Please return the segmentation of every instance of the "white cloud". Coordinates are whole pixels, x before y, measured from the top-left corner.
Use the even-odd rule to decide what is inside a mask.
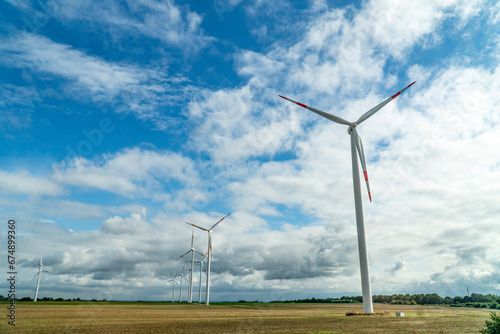
[[[29,171],[10,172],[0,171],[0,187],[4,192],[30,195],[55,196],[63,194],[63,188],[58,184],[41,176],[33,176]]]
[[[88,188],[94,188],[130,197],[139,196],[161,200],[168,198],[168,193],[173,189],[168,189],[168,182],[172,181],[181,182],[188,188],[197,182],[198,176],[194,169],[193,161],[176,153],[151,151],[133,148],[111,155],[104,155],[101,159],[89,160],[82,158],[75,158],[57,168],[54,179],[64,184]]]
[[[190,11],[189,6],[178,6],[172,0],[160,1],[150,0],[121,2],[112,0],[83,2],[79,1],[70,1],[50,0],[45,3],[38,3],[38,6],[20,1],[8,1],[13,5],[27,12],[25,22],[30,28],[39,29],[46,25],[49,20],[53,18],[60,20],[68,24],[72,24],[76,21],[83,21],[98,25],[100,29],[106,29],[117,39],[125,38],[131,35],[139,34],[151,38],[158,39],[170,46],[174,46],[188,53],[196,52],[210,44],[215,38],[205,36],[201,27],[202,17],[195,12]]]
[[[4,58],[3,62],[21,68],[32,68],[45,73],[50,73],[67,79],[76,81],[78,85],[88,88],[92,93],[99,94],[110,92],[112,96],[129,85],[134,85],[145,79],[144,75],[138,68],[122,66],[108,63],[97,58],[88,56],[82,52],[74,49],[70,46],[56,43],[45,37],[23,33],[9,39],[5,39],[1,42],[0,47]]]
[[[124,118],[130,111],[138,118],[142,120],[152,120],[158,129],[167,130],[178,123],[174,118],[159,110],[161,106],[165,107],[178,103],[186,98],[193,89],[184,77],[166,74],[166,68],[144,68],[134,64],[118,63],[109,62],[96,56],[92,56],[65,44],[61,44],[42,36],[25,33],[20,33],[9,38],[0,39],[0,54],[5,65],[31,71],[36,74],[50,75],[63,80],[61,84],[63,93],[72,99],[87,101],[104,102],[110,105],[115,112],[123,114]]]
[[[144,230],[150,230],[148,224],[142,220],[142,216],[139,214],[133,214],[129,217],[124,219],[118,216],[106,219],[102,225],[101,230],[106,233],[117,234],[117,235],[124,234],[136,234],[139,229]]]
[[[289,148],[291,144],[290,138],[298,129],[298,117],[293,112],[287,115],[282,112],[268,108],[264,103],[263,99],[277,98],[277,94],[268,91],[266,97],[255,91],[253,85],[239,89],[205,93],[202,101],[190,103],[189,110],[191,119],[200,124],[193,136],[193,145],[197,150],[210,152],[215,165],[225,164],[229,161],[242,159],[263,154],[273,154],[285,147]]]

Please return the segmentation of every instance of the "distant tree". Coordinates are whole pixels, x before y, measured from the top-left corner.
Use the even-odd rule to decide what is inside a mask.
[[[20,299],[18,300],[20,301],[32,301],[33,299],[29,297],[24,297]]]
[[[481,330],[481,334],[500,334],[500,315],[499,315],[494,312],[492,312],[490,316],[491,320],[486,320],[485,323],[486,328],[485,328]]]

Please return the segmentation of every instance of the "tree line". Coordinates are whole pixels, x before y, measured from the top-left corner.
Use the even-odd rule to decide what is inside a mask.
[[[500,309],[500,295],[487,294],[485,295],[476,293],[472,293],[470,296],[442,297],[435,293],[430,294],[413,294],[373,295],[372,299],[374,303],[392,304],[401,305],[437,305],[453,307],[466,307],[481,308]],[[362,303],[362,296],[343,296],[339,298],[309,298],[305,299],[272,301],[271,303]],[[40,301],[55,301],[59,302],[66,301],[77,301],[96,302],[98,301],[105,302],[107,299],[98,300],[94,299],[90,300],[83,300],[79,298],[68,299],[47,297],[37,299]],[[17,300],[20,301],[34,301],[29,297],[24,297]],[[0,301],[10,301],[11,299],[0,295]],[[242,300],[238,302],[246,302]]]
[[[482,295],[484,294],[472,293],[470,296],[442,297],[435,293],[430,294],[413,294],[373,295],[372,299],[374,303],[405,305],[438,305],[454,307],[468,307],[481,308],[500,309],[500,296],[490,294]],[[277,301],[275,302],[294,303],[362,303],[362,296],[343,296],[339,298],[312,298],[293,300]]]

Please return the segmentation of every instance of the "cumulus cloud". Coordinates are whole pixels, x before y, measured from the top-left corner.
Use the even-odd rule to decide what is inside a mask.
[[[163,201],[169,197],[168,190],[164,190],[164,183],[170,181],[183,182],[187,188],[197,183],[198,175],[194,168],[194,164],[192,160],[179,154],[170,152],[160,152],[131,148],[115,154],[105,155],[92,160],[88,160],[84,158],[74,158],[57,166],[54,179],[64,184],[102,190],[130,197],[141,196]]]

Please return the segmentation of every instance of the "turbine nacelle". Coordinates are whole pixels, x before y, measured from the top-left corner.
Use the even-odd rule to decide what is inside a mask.
[[[350,124],[347,130],[348,134],[350,135],[353,130],[353,129],[357,127],[357,123],[354,122]]]

